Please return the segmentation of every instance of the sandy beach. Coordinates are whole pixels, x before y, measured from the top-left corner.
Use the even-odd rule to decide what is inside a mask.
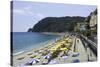
[[[14,56],[13,57],[13,66],[15,67],[19,66],[34,65],[40,65],[51,64],[55,64],[70,63],[85,62],[86,62],[88,58],[87,56],[87,52],[85,50],[84,46],[83,46],[81,41],[78,37],[77,39],[76,36],[62,35],[62,36],[56,39],[55,41],[49,42],[44,46],[33,49],[26,52],[24,52],[18,55]],[[91,60],[95,61],[97,60],[95,56],[94,56],[90,58]],[[77,41],[78,39],[78,43]]]
[[[14,67],[18,65],[23,65],[25,62],[27,62],[27,60],[29,60],[32,59],[34,56],[41,57],[42,54],[44,51],[46,51],[55,45],[54,44],[56,40],[55,41],[53,40],[53,41],[48,41],[46,45],[37,48],[35,48],[19,54],[21,54],[15,55],[13,56],[13,65]],[[60,39],[61,37],[58,38],[56,39]],[[58,34],[63,36],[62,34]],[[45,33],[45,34],[48,34],[48,33]],[[49,33],[49,34],[52,34],[52,33]],[[56,35],[58,35],[57,33]],[[54,35],[54,34],[53,34]],[[41,64],[41,63],[40,64]]]
[[[48,48],[53,46],[52,43],[55,43],[53,41],[51,42],[52,41],[48,42],[49,43],[41,47],[35,48],[25,52],[21,53],[17,55],[13,56],[13,65],[16,66],[21,64],[25,62],[27,62],[25,61],[32,59],[29,57],[35,56],[33,55],[39,56],[39,53],[38,52],[41,51],[40,53],[41,53],[46,50],[47,50],[47,46]],[[19,58],[23,58],[21,61],[17,59]]]

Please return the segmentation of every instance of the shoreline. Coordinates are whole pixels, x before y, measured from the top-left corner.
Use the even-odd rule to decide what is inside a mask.
[[[13,53],[13,56],[16,56],[32,50],[35,50],[42,47],[42,46],[45,46],[49,42],[55,41],[56,39],[59,39],[61,37],[61,34],[60,33],[55,33],[55,34],[54,33],[44,32],[41,33],[39,32],[40,34],[45,34],[45,35],[59,35],[60,37],[58,37],[54,39],[49,40],[42,43],[39,43],[35,45],[39,45],[39,46],[35,46],[35,47],[33,46],[26,48],[25,50],[23,50]],[[36,31],[35,33],[37,33]],[[39,44],[40,44],[40,45]]]
[[[24,63],[31,58],[29,57],[36,54],[34,53],[38,53],[35,51],[41,51],[42,49],[46,49],[46,47],[53,46],[53,44],[56,40],[57,39],[61,38],[59,37],[58,36],[54,41],[54,39],[46,41],[42,47],[42,45],[39,47],[28,50],[17,55],[13,55],[13,65],[16,66],[20,64]],[[22,62],[17,62],[21,60],[18,60],[18,58],[24,58],[24,60],[22,59]],[[41,44],[43,44],[42,42]],[[37,56],[38,56],[38,55],[37,54]],[[25,57],[26,57],[26,58],[25,59]]]
[[[52,40],[49,40],[43,43],[39,43],[40,45],[40,46],[33,47],[32,45],[32,48],[28,48],[29,50],[24,51],[24,50],[17,52],[14,54],[20,53],[18,55],[25,53],[28,52],[35,50],[33,51],[41,49],[48,46],[54,42],[55,42],[53,38]],[[59,38],[58,36],[55,40]],[[17,56],[17,55],[13,55],[13,56]],[[49,45],[49,43],[50,43],[50,44]],[[43,45],[41,45],[41,44],[42,44]],[[42,46],[43,46],[43,47],[42,48]]]
[[[52,64],[59,63],[57,64],[61,63],[59,64],[66,63],[71,63],[82,62],[86,62],[88,58],[81,40],[78,38],[75,37],[77,36],[68,36],[64,37],[66,36],[61,37],[63,36],[56,38],[57,40],[48,41],[48,43],[43,46],[31,50],[23,53],[19,55],[13,57],[13,66],[15,67],[19,66],[32,65],[43,65],[41,64],[45,65],[45,63],[50,64]],[[96,61],[96,57],[94,55],[93,58],[89,58],[93,61]],[[48,56],[50,57],[51,55],[51,58],[47,59],[48,58],[43,58],[47,56]],[[60,50],[59,54],[58,52],[57,54],[58,50]],[[56,53],[57,57],[54,57]],[[37,60],[37,62],[33,62],[34,59],[34,61]],[[73,44],[75,43],[78,45]],[[77,47],[74,48],[74,46],[75,46]],[[78,40],[79,42],[76,41]],[[64,45],[63,47],[61,46]],[[54,62],[56,63],[51,63]],[[74,37],[74,39],[72,38]],[[79,45],[80,43],[80,47]],[[60,44],[60,48],[59,46]],[[63,43],[65,44],[62,44]],[[57,48],[54,48],[55,47]],[[75,52],[74,50],[75,49]]]
[[[60,35],[61,36],[66,35],[66,32],[61,33],[57,32],[39,32],[43,34],[54,35]]]
[[[42,34],[46,34],[49,35],[47,34],[54,35],[60,35],[60,36],[54,39],[49,40],[44,43],[45,44],[40,46],[36,48],[31,47],[34,48],[29,50],[28,50],[17,55],[13,56],[13,65],[15,66],[20,65],[24,63],[24,64],[29,60],[33,58],[30,58],[36,54],[37,58],[38,57],[41,55],[37,52],[39,51],[43,51],[40,53],[46,52],[44,51],[48,50],[48,47],[49,49],[51,45],[51,47],[54,46],[53,43],[56,43],[54,42],[60,39],[62,39],[62,37],[67,33],[50,33],[44,32],[46,33],[42,32]],[[43,44],[42,42],[41,44]],[[66,34],[66,36],[67,36],[67,35]],[[20,61],[20,59],[21,59],[21,60]]]

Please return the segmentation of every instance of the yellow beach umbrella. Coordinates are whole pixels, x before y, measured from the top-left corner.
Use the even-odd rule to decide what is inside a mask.
[[[49,50],[52,51],[56,50],[54,47]]]
[[[49,50],[51,51],[56,51],[57,47],[54,47]]]
[[[61,45],[59,44],[57,45],[56,45],[52,48],[50,50],[51,53],[55,52],[58,48],[60,48]]]
[[[61,51],[63,51],[67,50],[67,48],[60,48]]]
[[[71,38],[70,40],[69,38],[68,42],[72,42]]]
[[[66,43],[64,42],[66,41],[63,41],[59,43],[63,44]]]
[[[50,53],[52,53],[56,51],[56,49],[55,48],[51,48],[50,51]]]
[[[65,45],[70,45],[70,43],[66,43]]]
[[[59,48],[61,45],[60,43],[55,46],[55,47]]]

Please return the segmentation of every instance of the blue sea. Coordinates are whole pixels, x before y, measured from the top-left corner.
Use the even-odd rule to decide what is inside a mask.
[[[43,46],[50,42],[55,41],[57,37],[58,39],[59,35],[53,35],[40,33],[30,32],[13,32],[12,36],[13,36],[12,42],[13,48],[13,55],[16,55],[29,50]]]

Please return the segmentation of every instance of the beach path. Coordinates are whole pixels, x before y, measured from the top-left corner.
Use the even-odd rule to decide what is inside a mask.
[[[76,50],[80,55],[76,58],[80,60],[80,62],[84,62],[88,60],[87,53],[83,45],[82,41],[78,38],[76,38],[76,49],[78,50]]]

